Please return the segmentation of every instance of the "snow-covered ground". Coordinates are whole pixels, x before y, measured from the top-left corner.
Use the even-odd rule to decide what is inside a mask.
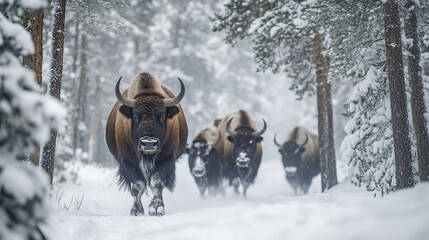
[[[94,166],[80,165],[78,185],[64,184],[56,190],[58,208],[53,215],[54,239],[75,240],[100,239],[104,240],[123,239],[131,240],[136,239],[187,239],[229,239],[233,240],[246,239],[309,239],[313,240],[354,239],[425,240],[429,239],[429,183],[419,184],[414,189],[400,191],[383,198],[374,198],[372,194],[345,183],[341,183],[326,193],[320,193],[320,178],[315,179],[308,195],[294,196],[292,190],[285,181],[280,160],[263,161],[256,183],[248,192],[248,199],[233,197],[230,189],[225,198],[208,199],[204,200],[199,197],[197,188],[189,172],[186,158],[177,164],[177,187],[174,193],[165,192],[166,217],[140,216],[136,217],[128,215],[133,200],[128,193],[117,188],[115,174],[116,169],[101,169]],[[143,195],[143,203],[147,214],[149,197]],[[84,196],[80,209],[76,211],[78,200]],[[69,210],[62,209],[64,204]]]

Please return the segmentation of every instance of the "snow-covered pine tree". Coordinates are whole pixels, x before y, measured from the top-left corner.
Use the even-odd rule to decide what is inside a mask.
[[[345,115],[351,118],[345,127],[347,135],[343,141],[341,149],[342,153],[342,159],[350,165],[352,183],[365,186],[367,190],[379,192],[383,195],[396,189],[395,168],[393,145],[393,133],[391,120],[390,95],[387,84],[385,48],[384,44],[383,13],[382,3],[378,1],[328,1],[318,1],[316,8],[318,13],[313,20],[320,22],[327,26],[331,37],[331,46],[329,53],[332,58],[331,73],[337,77],[353,83],[354,89],[347,102]]]
[[[320,144],[319,150],[321,161],[322,191],[328,189],[337,184],[336,167],[333,133],[332,105],[329,74],[329,59],[325,54],[323,37],[319,34],[324,31],[324,26],[314,21],[309,23],[307,14],[312,7],[313,2],[307,1],[296,1],[292,0],[284,1],[279,0],[269,1],[253,1],[239,0],[231,1],[225,0],[223,11],[215,15],[213,31],[226,31],[226,42],[234,45],[238,39],[250,38],[253,42],[255,58],[260,70],[264,71],[270,69],[275,73],[282,71],[286,73],[293,81],[291,89],[295,91],[300,98],[304,95],[312,95],[317,88],[319,139]]]
[[[33,53],[34,49],[30,34],[20,25],[21,17],[24,8],[42,8],[47,3],[43,0],[21,1],[6,0],[8,1],[0,1],[0,80],[0,239],[46,239],[47,237],[41,226],[46,223],[49,210],[49,186],[46,176],[38,169],[34,168],[31,164],[27,164],[17,160],[16,157],[33,151],[36,144],[45,142],[49,137],[50,129],[57,126],[64,113],[62,108],[58,101],[43,93],[41,88],[36,82],[34,73],[30,70],[23,67],[18,57]]]
[[[346,114],[350,119],[345,128],[347,135],[343,141],[341,148],[342,154],[342,159],[350,165],[352,183],[365,186],[370,191],[376,190],[386,194],[396,187],[395,174],[395,168],[393,158],[393,144],[391,124],[391,116],[387,83],[383,68],[385,60],[383,34],[383,24],[381,4],[376,2],[362,1],[327,1],[318,1],[315,7],[319,15],[312,20],[320,22],[327,27],[331,37],[331,46],[329,53],[332,59],[331,63],[331,74],[347,81],[351,81],[355,85],[346,105]]]
[[[235,45],[239,39],[243,39],[248,38],[252,40],[255,57],[259,71],[265,71],[269,69],[275,73],[284,72],[294,80],[290,88],[301,98],[305,95],[310,96],[316,94],[316,77],[315,64],[314,43],[310,33],[313,29],[303,20],[304,14],[304,9],[308,6],[297,1],[290,0],[286,1],[274,0],[276,1],[225,1],[222,11],[215,15],[213,31],[224,31],[226,34],[225,41],[231,45]]]

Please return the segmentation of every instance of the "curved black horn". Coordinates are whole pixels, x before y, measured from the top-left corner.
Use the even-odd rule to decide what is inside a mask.
[[[308,138],[309,140],[307,133],[305,133],[306,138],[304,142],[300,145],[300,148],[304,147],[308,142]]]
[[[183,98],[185,94],[185,87],[181,79],[179,77],[178,79],[181,85],[181,89],[179,94],[175,97],[169,99],[165,99],[163,100],[165,108],[166,107],[171,107],[177,105]]]
[[[233,119],[233,117],[231,117],[228,121],[226,125],[226,129],[227,133],[231,136],[235,136],[235,135],[234,131],[233,133],[230,127],[232,126],[230,126]]]
[[[115,92],[117,98],[120,103],[128,107],[133,107],[135,102],[135,100],[133,99],[129,99],[123,96],[121,92],[120,93],[120,88],[119,88],[122,77],[123,76],[121,76],[118,81],[116,85]]]
[[[281,147],[283,146],[277,142],[276,137],[276,133],[274,137],[274,142],[276,146]]]
[[[258,137],[262,135],[266,130],[267,129],[267,125],[264,119],[263,120],[264,126],[259,132],[253,133],[253,136]]]

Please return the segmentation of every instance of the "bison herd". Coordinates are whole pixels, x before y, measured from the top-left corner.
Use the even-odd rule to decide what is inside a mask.
[[[240,185],[242,196],[246,196],[248,187],[254,183],[262,158],[262,137],[267,128],[266,122],[262,119],[263,125],[262,129],[257,129],[254,121],[249,113],[243,110],[239,110],[220,119],[216,119],[211,124],[204,127],[187,147],[188,129],[185,117],[180,102],[185,94],[185,86],[179,78],[181,88],[180,93],[176,96],[148,73],[141,73],[135,77],[126,90],[121,94],[120,87],[121,77],[116,84],[115,94],[118,100],[114,106],[108,118],[106,126],[106,142],[111,153],[118,162],[118,173],[119,185],[129,190],[133,198],[133,204],[131,208],[131,215],[144,215],[144,210],[140,197],[150,188],[154,196],[149,205],[149,215],[156,216],[161,216],[165,214],[163,198],[163,188],[173,190],[175,186],[175,162],[183,153],[188,155],[190,171],[194,178],[201,196],[225,194],[224,186],[232,186],[235,194],[240,195]],[[307,193],[313,177],[320,173],[320,166],[318,154],[318,137],[302,127],[295,127],[283,143],[279,143],[274,136],[274,143],[278,146],[287,180],[296,193],[300,190]]]

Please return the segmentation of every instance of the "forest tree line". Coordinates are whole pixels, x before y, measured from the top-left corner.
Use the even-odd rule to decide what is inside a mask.
[[[342,144],[343,159],[353,168],[352,182],[358,185],[365,185],[368,190],[376,190],[384,194],[394,190],[413,186],[415,182],[428,180],[429,159],[427,122],[425,115],[427,110],[424,97],[424,77],[429,73],[422,71],[421,66],[427,66],[427,59],[421,57],[420,45],[427,50],[427,1],[416,2],[412,0],[408,1],[319,1],[315,3],[304,1],[238,1],[227,2],[222,13],[216,15],[214,30],[227,32],[226,41],[234,45],[238,39],[248,38],[252,39],[256,60],[261,70],[284,71],[294,79],[293,88],[299,95],[316,90],[318,105],[318,121],[322,175],[322,188],[336,184],[335,171],[335,160],[333,138],[332,109],[330,85],[337,80],[341,84],[347,81],[353,82],[353,89],[345,105],[346,113],[351,120],[345,126],[346,136]],[[315,73],[313,78],[309,77],[307,65]],[[413,125],[409,126],[409,114]],[[405,77],[408,81],[406,89]],[[407,93],[411,100],[407,101]]]

